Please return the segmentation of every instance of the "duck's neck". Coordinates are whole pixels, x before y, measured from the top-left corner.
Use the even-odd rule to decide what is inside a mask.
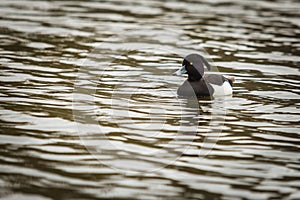
[[[188,76],[188,81],[193,82],[194,82],[198,81],[202,79],[202,76],[195,78],[197,77],[194,77]]]

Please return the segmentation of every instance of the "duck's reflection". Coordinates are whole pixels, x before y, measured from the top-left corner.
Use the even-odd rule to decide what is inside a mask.
[[[198,154],[199,157],[203,157],[209,154],[217,142],[219,138],[224,127],[224,123],[226,116],[226,103],[233,97],[229,96],[225,97],[213,98],[209,97],[201,98],[192,98],[182,99],[185,103],[185,107],[182,114],[179,132],[180,135],[193,135],[194,137],[192,142],[190,143],[194,142],[201,143],[200,147]]]

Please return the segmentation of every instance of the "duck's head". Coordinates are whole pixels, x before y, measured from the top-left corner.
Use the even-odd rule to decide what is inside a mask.
[[[204,66],[206,66],[210,71],[210,66],[208,63],[201,55],[197,54],[189,54],[189,55],[185,57],[182,63],[182,65],[180,69],[176,71],[173,75],[182,75],[187,73],[188,75],[188,80],[191,81],[197,81],[201,79],[203,77],[204,73]]]

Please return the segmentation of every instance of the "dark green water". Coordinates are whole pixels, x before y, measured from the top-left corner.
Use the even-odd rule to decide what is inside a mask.
[[[300,75],[299,71],[300,57],[300,4],[297,0],[277,1],[160,1],[153,0],[131,1],[21,1],[1,0],[0,9],[0,198],[9,200],[30,199],[220,199],[228,200],[243,199],[300,199],[300,99]],[[183,57],[192,52],[203,53],[221,74],[236,76],[233,96],[225,98],[192,100],[177,98],[176,89],[186,78],[170,75],[178,68]]]

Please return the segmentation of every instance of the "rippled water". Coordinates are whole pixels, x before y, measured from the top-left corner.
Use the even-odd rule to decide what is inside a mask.
[[[0,103],[1,183],[0,198],[7,199],[92,199],[111,198],[144,199],[300,199],[300,125],[300,88],[299,57],[300,43],[300,3],[296,1],[233,1],[222,0],[210,1],[101,1],[20,1],[2,0],[0,10]],[[192,52],[202,52],[217,68],[222,74],[236,76],[233,97],[216,99],[184,99],[176,97],[176,89],[186,78],[170,76],[179,66],[183,57]]]

